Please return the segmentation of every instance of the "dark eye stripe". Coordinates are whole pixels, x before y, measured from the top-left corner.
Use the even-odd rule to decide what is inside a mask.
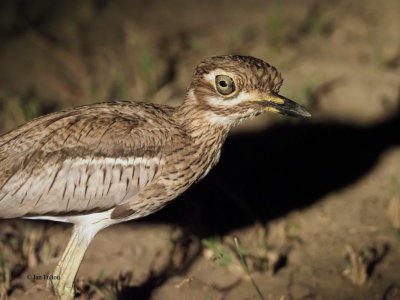
[[[235,93],[236,88],[235,84],[232,78],[228,76],[224,75],[217,75],[215,78],[215,82],[216,88],[218,92],[219,93],[226,96],[232,94],[234,91]]]

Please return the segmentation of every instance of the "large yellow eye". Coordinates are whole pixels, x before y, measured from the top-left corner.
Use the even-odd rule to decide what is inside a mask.
[[[229,95],[233,93],[236,89],[235,84],[232,78],[228,76],[224,75],[217,75],[215,78],[215,82],[216,88],[219,93],[223,95]]]

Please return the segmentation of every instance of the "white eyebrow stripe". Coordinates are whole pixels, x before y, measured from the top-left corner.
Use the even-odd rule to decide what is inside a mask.
[[[230,107],[235,106],[241,103],[241,102],[260,98],[260,97],[257,93],[251,92],[250,93],[244,92],[239,91],[235,98],[227,99],[222,96],[208,97],[206,97],[207,102],[211,104],[212,106],[221,107]]]

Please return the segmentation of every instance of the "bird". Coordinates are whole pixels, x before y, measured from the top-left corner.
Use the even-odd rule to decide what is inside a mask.
[[[181,105],[174,107],[143,102],[116,101],[92,104],[41,116],[0,136],[0,219],[16,218],[35,219],[72,223],[73,229],[69,242],[51,277],[54,293],[58,299],[74,299],[74,281],[85,252],[95,235],[101,230],[112,225],[146,216],[159,210],[209,173],[210,169],[218,162],[225,139],[232,128],[243,121],[267,112],[271,112],[296,117],[311,117],[310,113],[302,106],[278,93],[284,80],[276,68],[260,59],[249,56],[235,55],[221,55],[205,59],[198,64]]]

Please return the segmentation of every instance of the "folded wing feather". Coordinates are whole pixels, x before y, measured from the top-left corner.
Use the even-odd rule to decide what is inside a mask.
[[[82,111],[73,110],[40,118],[13,131],[0,138],[0,218],[9,218],[25,216],[62,215],[69,215],[107,210],[118,205],[138,193],[152,182],[161,172],[164,162],[162,151],[168,141],[166,132],[171,129],[169,123],[162,120],[162,116],[158,118],[148,118],[146,110],[140,112],[141,115],[122,113],[117,109],[111,112],[99,105],[97,110],[95,106]]]

